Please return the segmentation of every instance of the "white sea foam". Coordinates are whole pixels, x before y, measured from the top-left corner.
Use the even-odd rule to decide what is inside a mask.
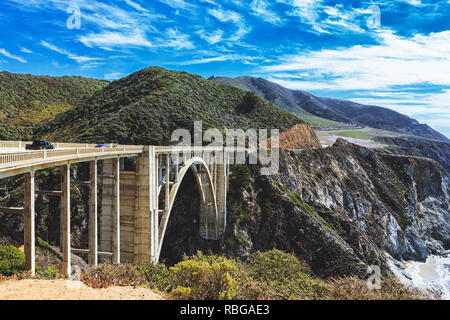
[[[450,254],[446,257],[438,256],[429,256],[425,263],[410,261],[404,263],[405,267],[404,273],[410,274],[412,285],[422,290],[431,289],[436,289],[443,292],[443,299],[450,300]]]
[[[450,252],[448,252],[447,256],[429,256],[425,262],[409,261],[401,263],[388,255],[388,262],[391,270],[400,281],[406,285],[414,287],[421,290],[436,289],[443,293],[442,299],[450,300]]]

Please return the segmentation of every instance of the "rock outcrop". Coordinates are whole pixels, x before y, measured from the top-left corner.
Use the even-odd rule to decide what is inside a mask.
[[[448,176],[439,164],[430,159],[382,155],[339,139],[333,147],[317,150],[308,150],[301,153],[285,152],[281,154],[279,175],[269,177],[259,176],[257,168],[252,169],[252,183],[243,191],[244,197],[238,193],[230,193],[228,233],[221,249],[229,254],[244,257],[253,251],[277,248],[293,253],[310,265],[314,272],[323,276],[362,275],[370,264],[380,266],[385,274],[389,274],[385,252],[398,260],[423,260],[430,254],[443,254],[450,246],[450,197]]]

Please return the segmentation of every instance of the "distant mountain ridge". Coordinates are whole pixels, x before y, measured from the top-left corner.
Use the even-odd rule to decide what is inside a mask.
[[[257,78],[246,76],[234,78],[220,77],[212,77],[208,79],[215,82],[237,87],[244,90],[250,91],[278,105],[284,109],[301,117],[311,115],[333,121],[357,125],[398,132],[410,135],[415,135],[431,139],[446,141],[450,141],[447,137],[425,124],[421,124],[416,120],[392,110],[378,106],[364,105],[349,101],[334,99],[317,97],[309,93],[302,91],[288,89],[277,84],[261,78]]]
[[[123,144],[162,145],[171,144],[171,133],[176,129],[187,129],[192,131],[194,121],[203,121],[203,131],[210,128],[227,129],[277,129],[284,131],[300,124],[293,136],[298,138],[296,148],[320,147],[320,142],[312,128],[293,114],[266,100],[250,92],[206,80],[202,77],[184,72],[171,71],[157,67],[151,67],[136,72],[112,83],[75,107],[59,115],[52,121],[37,129],[35,136],[46,137],[51,140],[81,142],[117,142]]]

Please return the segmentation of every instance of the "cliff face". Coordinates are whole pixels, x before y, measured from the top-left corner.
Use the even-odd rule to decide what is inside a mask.
[[[304,123],[300,124],[297,124],[291,128],[285,131],[280,134],[280,148],[287,149],[301,149],[320,148],[321,144],[319,139],[310,125]]]
[[[418,137],[377,137],[373,140],[388,145],[388,147],[382,149],[381,152],[385,152],[400,155],[410,155],[429,158],[439,162],[450,175],[450,142],[423,139]]]
[[[229,199],[229,217],[228,231],[221,249],[233,255],[245,257],[250,252],[275,248],[295,253],[298,257],[308,263],[315,272],[323,276],[340,276],[348,274],[365,274],[368,265],[379,265],[384,273],[388,273],[385,251],[397,260],[423,260],[430,254],[439,254],[450,248],[450,214],[449,179],[440,165],[429,159],[382,155],[339,140],[332,148],[304,151],[298,155],[293,153],[282,153],[279,175],[269,177],[258,176],[258,169],[253,168],[251,182],[243,191],[244,196],[231,192]]]

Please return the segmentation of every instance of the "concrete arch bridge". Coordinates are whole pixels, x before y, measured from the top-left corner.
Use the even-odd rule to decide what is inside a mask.
[[[63,274],[69,277],[71,273],[71,253],[86,254],[90,265],[96,266],[100,260],[109,257],[113,263],[126,263],[144,264],[150,259],[157,261],[160,255],[164,237],[177,194],[188,170],[193,171],[201,201],[200,212],[200,236],[207,240],[218,240],[224,232],[226,221],[226,197],[228,185],[229,160],[235,150],[223,148],[203,147],[178,147],[132,146],[119,145],[111,148],[97,148],[90,144],[73,144],[55,143],[56,150],[25,151],[24,146],[29,142],[11,141],[0,141],[0,179],[21,175],[25,175],[23,207],[0,207],[0,213],[24,215],[24,243],[26,262],[26,268],[34,274],[35,270],[35,196],[41,194],[61,198],[61,222],[60,239],[63,256]],[[70,191],[71,183],[90,185],[89,216],[89,247],[85,249],[71,247],[70,222]],[[37,171],[56,167],[61,169],[61,190],[56,191],[36,190],[35,183],[35,175]],[[90,181],[72,181],[70,172],[72,164],[90,162]],[[136,158],[136,171],[124,171],[123,158]],[[99,213],[98,183],[102,181],[102,209]]]

